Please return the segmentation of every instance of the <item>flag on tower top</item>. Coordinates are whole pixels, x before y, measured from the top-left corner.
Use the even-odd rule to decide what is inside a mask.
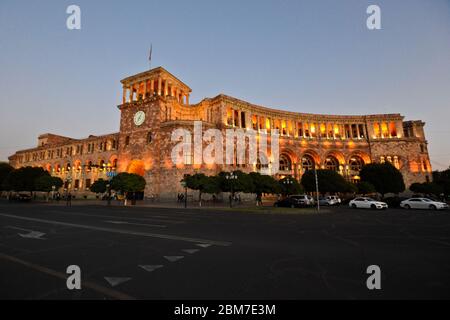
[[[152,43],[149,51],[149,59],[148,57],[149,60],[150,68],[151,70],[151,66],[152,52]]]

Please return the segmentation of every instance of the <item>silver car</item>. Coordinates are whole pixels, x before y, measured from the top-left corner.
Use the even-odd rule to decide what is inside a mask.
[[[448,209],[448,205],[446,203],[432,200],[427,198],[411,198],[401,202],[400,205],[402,208],[409,209],[418,209],[437,210],[441,210]]]
[[[308,195],[293,195],[289,197],[292,198],[296,200],[301,205],[307,206],[311,206],[315,204],[313,197]]]
[[[349,206],[354,209],[359,208],[373,209],[384,210],[388,208],[388,207],[387,203],[375,200],[371,198],[365,197],[359,197],[354,199],[349,202]]]

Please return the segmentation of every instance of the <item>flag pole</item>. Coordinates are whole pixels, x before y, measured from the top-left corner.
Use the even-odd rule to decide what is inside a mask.
[[[151,66],[152,52],[152,43],[150,48],[149,55],[149,68],[151,71]]]

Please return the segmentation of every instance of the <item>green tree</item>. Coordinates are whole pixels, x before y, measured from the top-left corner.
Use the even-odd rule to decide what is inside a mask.
[[[252,181],[248,174],[238,170],[238,171],[231,172],[238,178],[234,179],[227,179],[227,176],[230,176],[230,172],[220,172],[218,176],[220,183],[220,190],[223,192],[232,192],[232,196],[234,196],[234,193],[238,192],[251,193],[253,188]]]
[[[422,194],[427,195],[433,195],[439,197],[443,192],[444,194],[444,188],[440,185],[434,182],[430,182],[432,183],[414,183],[408,188],[413,192]]]
[[[6,178],[5,183],[9,188],[10,190],[17,191],[28,191],[31,193],[36,190],[36,181],[39,177],[44,176],[50,176],[49,173],[42,168],[38,167],[23,167],[18,169],[11,171]]]
[[[440,186],[441,189],[446,198],[450,195],[450,168],[443,171],[434,171],[433,174],[433,182]]]
[[[287,196],[295,194],[300,194],[304,192],[303,188],[296,179],[290,176],[288,176],[278,181],[280,191],[283,196]]]
[[[3,162],[1,162],[0,165],[0,191],[9,190],[8,185],[5,183],[8,176],[14,169],[14,168],[7,163]]]
[[[387,161],[386,163],[382,164],[378,163],[374,163],[363,166],[363,167],[360,173],[361,181],[370,183],[374,186],[376,191],[382,195],[383,198],[386,193],[393,193],[397,194],[405,190],[405,186],[404,182],[403,177],[400,171]]]
[[[145,188],[146,184],[145,179],[141,176],[136,174],[128,173],[123,172],[113,177],[111,181],[111,189],[124,193],[125,197],[125,203],[129,193],[133,194],[132,204],[135,204],[135,192],[143,192]]]
[[[201,173],[197,173],[193,175],[186,175],[184,179],[182,179],[186,182],[186,186],[190,189],[199,191],[199,196],[198,200],[199,202],[199,206],[202,206],[202,193],[208,193],[212,194],[220,192],[220,183],[217,177],[206,176],[206,175]]]
[[[35,191],[39,191],[46,192],[47,194],[47,202],[49,197],[49,194],[53,189],[54,186],[56,191],[57,190],[63,186],[63,182],[61,178],[57,177],[53,177],[49,175],[43,175],[36,178],[35,183]]]
[[[317,177],[319,188],[319,192],[323,194],[326,193],[355,192],[355,186],[347,181],[346,181],[344,177],[337,172],[332,170],[327,170],[321,169],[317,171]],[[315,175],[313,170],[309,170],[302,175],[301,183],[307,192],[316,192],[316,186]]]
[[[93,183],[90,187],[90,191],[96,193],[104,193],[107,191],[107,187],[108,181],[107,181],[103,179],[99,179]]]
[[[263,175],[258,172],[252,172],[248,175],[251,181],[251,192],[256,194],[256,205],[262,204],[262,194],[276,194],[280,192],[280,187],[278,181],[269,175]]]
[[[369,182],[365,181],[360,181],[357,185],[357,192],[360,194],[365,195],[373,193],[377,192],[376,191],[375,187]]]

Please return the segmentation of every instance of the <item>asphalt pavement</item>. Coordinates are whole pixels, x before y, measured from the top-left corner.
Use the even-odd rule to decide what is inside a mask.
[[[93,205],[75,205],[71,207],[48,204],[0,202],[0,299],[7,299],[437,299],[450,299],[450,212],[408,211],[393,208],[386,211],[355,210],[344,207],[328,209],[318,215],[313,210],[287,209],[287,213],[240,210],[166,208]],[[381,290],[369,290],[366,285],[367,269],[371,265],[378,265],[381,271]],[[66,284],[68,276],[67,266],[77,265],[81,271],[81,289],[69,290]]]

